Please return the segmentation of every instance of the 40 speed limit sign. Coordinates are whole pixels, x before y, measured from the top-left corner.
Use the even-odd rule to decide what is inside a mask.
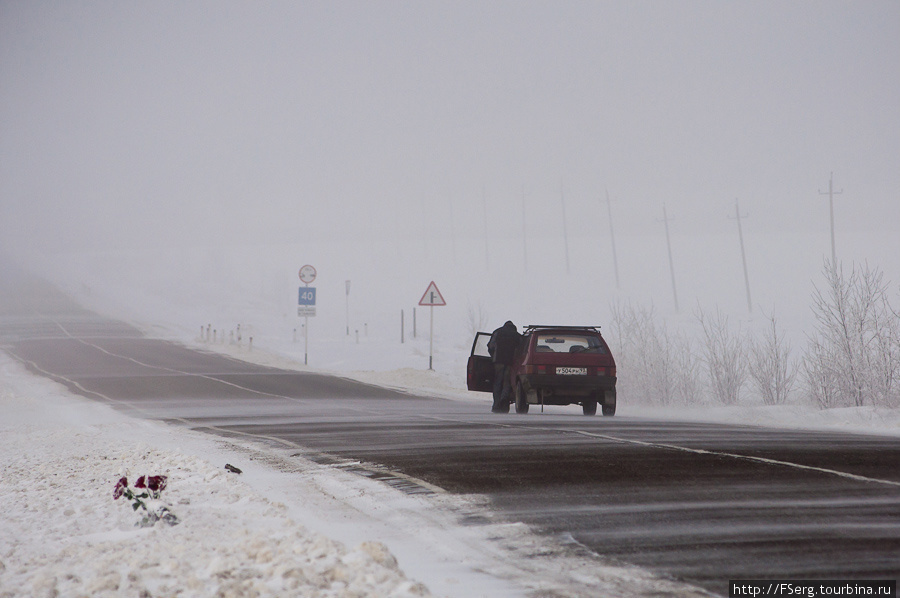
[[[316,315],[316,289],[313,287],[299,287],[298,308],[298,316],[305,317],[312,317]]]
[[[309,317],[314,317],[316,314],[316,288],[307,286],[316,279],[317,271],[313,266],[307,264],[300,268],[299,273],[299,278],[306,286],[299,288],[298,301],[298,317],[304,317],[304,323],[303,329],[304,336],[304,364],[308,366]]]

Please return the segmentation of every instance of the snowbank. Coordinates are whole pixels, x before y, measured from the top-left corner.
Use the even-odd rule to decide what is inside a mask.
[[[0,501],[0,596],[236,596],[430,596],[426,586],[405,576],[391,552],[381,542],[365,541],[350,549],[295,522],[285,505],[263,497],[237,475],[190,452],[171,446],[175,440],[191,441],[186,434],[157,424],[125,418],[104,407],[54,393],[52,383],[26,378],[4,357],[0,404],[2,413],[0,459],[3,463]],[[181,521],[177,526],[136,527],[139,516],[123,498],[113,501],[113,483],[126,473],[136,477],[143,473],[169,475],[169,484],[162,496]]]

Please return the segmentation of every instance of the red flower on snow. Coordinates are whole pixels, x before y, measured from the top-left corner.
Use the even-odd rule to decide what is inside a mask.
[[[114,501],[123,496],[131,501],[133,510],[143,509],[146,513],[138,525],[145,527],[154,525],[156,521],[161,520],[170,525],[175,525],[179,523],[177,516],[169,510],[168,504],[148,505],[144,499],[159,500],[161,492],[167,487],[167,476],[161,475],[158,476],[141,476],[135,483],[134,488],[138,488],[143,490],[140,494],[136,494],[129,485],[126,476],[121,477],[116,484],[113,494]]]
[[[135,484],[135,488],[145,488],[156,494],[160,493],[166,488],[167,482],[167,476],[160,475],[158,476],[141,476]]]
[[[162,492],[166,488],[167,484],[167,476],[161,475],[157,476],[147,476],[147,486],[152,492],[157,493]]]
[[[114,489],[113,497],[115,501],[122,496],[125,492],[128,484],[127,477],[122,476],[118,481]]]

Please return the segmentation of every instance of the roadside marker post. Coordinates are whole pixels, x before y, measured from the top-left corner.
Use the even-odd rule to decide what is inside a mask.
[[[310,288],[308,285],[316,279],[317,273],[316,269],[310,265],[304,265],[299,271],[299,278],[306,286],[299,289],[298,306],[298,316],[304,316],[304,338],[305,342],[304,351],[304,364],[308,366],[308,345],[309,329],[308,322],[309,316],[316,316],[316,295],[315,288]]]
[[[349,336],[349,298],[351,282],[350,280],[345,280],[345,291],[346,303],[345,301],[346,309],[346,335]]]
[[[433,370],[433,310],[434,306],[446,306],[446,302],[437,287],[434,281],[431,282],[419,302],[420,306],[429,306],[430,310],[430,323],[429,346],[429,370]]]

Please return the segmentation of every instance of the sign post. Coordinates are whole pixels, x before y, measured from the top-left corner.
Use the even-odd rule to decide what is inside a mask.
[[[437,287],[434,281],[432,281],[419,301],[419,306],[430,306],[430,324],[429,347],[429,370],[433,370],[433,306],[446,306],[446,302]]]
[[[308,317],[316,315],[316,289],[307,286],[315,280],[317,273],[316,269],[310,265],[304,265],[299,271],[299,277],[305,286],[299,289],[298,306],[298,316],[304,316],[304,364],[308,366],[308,338],[309,334]]]
[[[350,280],[345,280],[346,290],[346,335],[349,336],[349,298],[351,282]]]

